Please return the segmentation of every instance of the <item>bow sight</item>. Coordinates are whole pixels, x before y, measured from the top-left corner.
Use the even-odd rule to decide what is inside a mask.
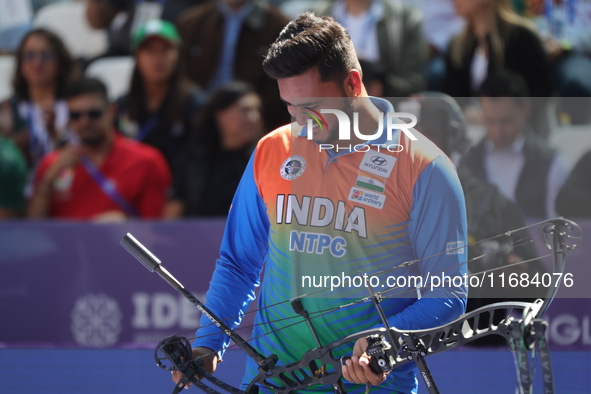
[[[545,394],[554,394],[554,388],[550,356],[545,336],[547,324],[541,317],[557,293],[558,286],[550,286],[545,299],[539,299],[532,303],[522,302],[504,302],[488,305],[466,314],[443,326],[421,330],[401,330],[390,328],[380,304],[381,294],[375,293],[369,285],[372,300],[385,327],[368,330],[351,335],[329,344],[322,346],[311,322],[311,318],[299,299],[292,301],[292,308],[306,320],[319,346],[307,351],[300,360],[284,366],[277,365],[277,355],[263,356],[208,309],[162,266],[160,261],[128,233],[120,244],[152,272],[156,272],[172,286],[182,294],[253,359],[258,363],[258,374],[243,391],[216,378],[204,370],[202,358],[192,359],[192,351],[189,341],[185,337],[171,336],[161,341],[154,352],[157,365],[169,371],[179,371],[183,376],[174,389],[173,394],[180,392],[189,382],[205,392],[215,394],[220,392],[202,382],[206,380],[226,392],[237,394],[254,394],[260,386],[279,394],[286,394],[316,385],[331,385],[336,393],[345,393],[342,382],[341,361],[332,354],[333,350],[365,337],[369,343],[366,352],[371,358],[370,366],[375,373],[386,373],[397,367],[409,362],[415,362],[429,392],[435,394],[439,392],[425,361],[425,357],[461,346],[488,335],[499,335],[507,339],[515,358],[519,393],[523,394],[532,392],[534,374],[532,349],[538,348],[540,353]],[[539,223],[546,247],[552,251],[554,273],[564,274],[565,253],[576,248],[577,244],[571,244],[566,241],[582,242],[582,231],[576,223],[563,219],[555,219]]]

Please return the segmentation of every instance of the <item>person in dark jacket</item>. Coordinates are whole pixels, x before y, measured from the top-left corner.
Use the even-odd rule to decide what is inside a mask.
[[[559,193],[556,200],[556,211],[562,216],[575,218],[582,217],[591,217],[591,151],[589,151],[578,161]]]
[[[466,29],[454,38],[450,44],[446,58],[446,74],[443,91],[453,97],[473,97],[478,95],[480,86],[487,76],[499,70],[509,70],[518,74],[525,80],[529,93],[533,97],[547,97],[553,94],[551,67],[541,40],[527,20],[519,16],[513,11],[509,0],[488,0],[484,1],[456,0],[456,12],[467,20]]]
[[[482,287],[470,288],[467,306],[467,312],[498,302],[515,301],[523,301],[530,302],[544,294],[533,288],[503,288],[492,286],[485,279],[488,270],[515,264],[514,266],[498,270],[495,274],[504,273],[507,278],[512,274],[526,273],[532,277],[537,273],[547,272],[537,254],[533,243],[527,242],[530,238],[527,230],[513,231],[525,227],[525,221],[519,207],[500,193],[497,187],[478,178],[465,166],[460,166],[457,171],[465,197],[468,229],[468,270],[470,275],[477,275],[484,281]],[[461,153],[467,145],[467,125],[460,108],[452,98],[443,94],[420,94],[418,98],[420,105],[420,116],[416,128],[431,140],[449,156],[454,157]],[[503,345],[505,341],[502,337],[491,336],[478,341],[475,345]]]
[[[456,98],[477,97],[480,86],[487,76],[502,70],[509,70],[524,78],[530,96],[539,98],[532,102],[532,119],[535,124],[534,132],[545,138],[551,133],[552,126],[551,97],[554,93],[551,71],[551,66],[542,42],[528,20],[517,15],[513,10],[509,0],[455,0],[456,12],[467,20],[465,30],[455,37],[450,44],[446,56],[446,74],[441,88],[444,92]],[[466,106],[469,100],[459,100],[462,107]]]
[[[427,44],[423,36],[421,12],[413,7],[396,1],[372,0],[339,0],[328,2],[319,2],[318,10],[320,15],[331,15],[348,30],[359,58],[380,64],[384,71],[385,83],[384,97],[399,98],[405,97],[423,90],[425,83],[427,56]]]
[[[178,19],[177,24],[184,46],[182,57],[188,77],[198,85],[210,93],[226,83],[237,80],[252,84],[265,104],[263,115],[266,132],[290,122],[289,114],[280,99],[277,84],[264,73],[262,66],[262,59],[268,48],[275,40],[288,21],[277,8],[259,0],[218,0],[213,2],[197,6],[184,12]]]
[[[235,192],[257,142],[262,135],[261,113],[262,105],[260,98],[250,85],[240,82],[233,82],[218,89],[212,96],[202,112],[197,124],[198,133],[193,135],[184,153],[179,160],[173,172],[173,185],[172,198],[167,207],[165,217],[171,219],[183,217],[208,216],[227,216]]]
[[[483,181],[496,185],[505,197],[517,203],[526,218],[555,218],[554,203],[557,194],[568,174],[568,166],[563,158],[543,140],[532,132],[532,128],[527,121],[532,108],[525,83],[519,75],[506,71],[500,71],[486,78],[480,89],[480,101],[486,135],[463,156],[461,164],[470,168],[473,174]]]

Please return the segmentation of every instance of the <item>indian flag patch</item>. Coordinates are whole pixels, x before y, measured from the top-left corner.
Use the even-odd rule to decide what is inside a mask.
[[[372,174],[370,174],[364,171],[360,171],[356,181],[356,186],[381,193],[383,193],[385,189],[385,178],[380,177]]]

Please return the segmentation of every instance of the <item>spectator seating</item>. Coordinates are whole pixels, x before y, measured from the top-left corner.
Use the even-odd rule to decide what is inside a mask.
[[[123,56],[121,57],[111,57],[98,59],[92,62],[86,70],[86,75],[90,77],[96,77],[105,83],[107,87],[109,95],[109,99],[113,101],[127,92],[129,88],[132,73],[135,62],[134,58],[130,56]]]
[[[34,21],[34,27],[43,27],[53,31],[60,36],[74,57],[88,59],[98,56],[107,50],[107,41],[106,34],[102,31],[92,29],[88,24],[85,17],[85,2],[63,2],[50,4],[40,9],[36,15]]]
[[[11,55],[4,56],[0,56],[0,101],[1,101],[10,97],[12,93],[12,88],[11,84],[14,70],[15,62],[15,58]]]

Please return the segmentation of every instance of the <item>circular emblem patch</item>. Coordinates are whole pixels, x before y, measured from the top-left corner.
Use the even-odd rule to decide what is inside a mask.
[[[302,156],[297,155],[291,156],[284,161],[280,169],[280,173],[283,178],[287,180],[292,180],[296,179],[302,175],[305,170],[306,166],[305,160]]]

